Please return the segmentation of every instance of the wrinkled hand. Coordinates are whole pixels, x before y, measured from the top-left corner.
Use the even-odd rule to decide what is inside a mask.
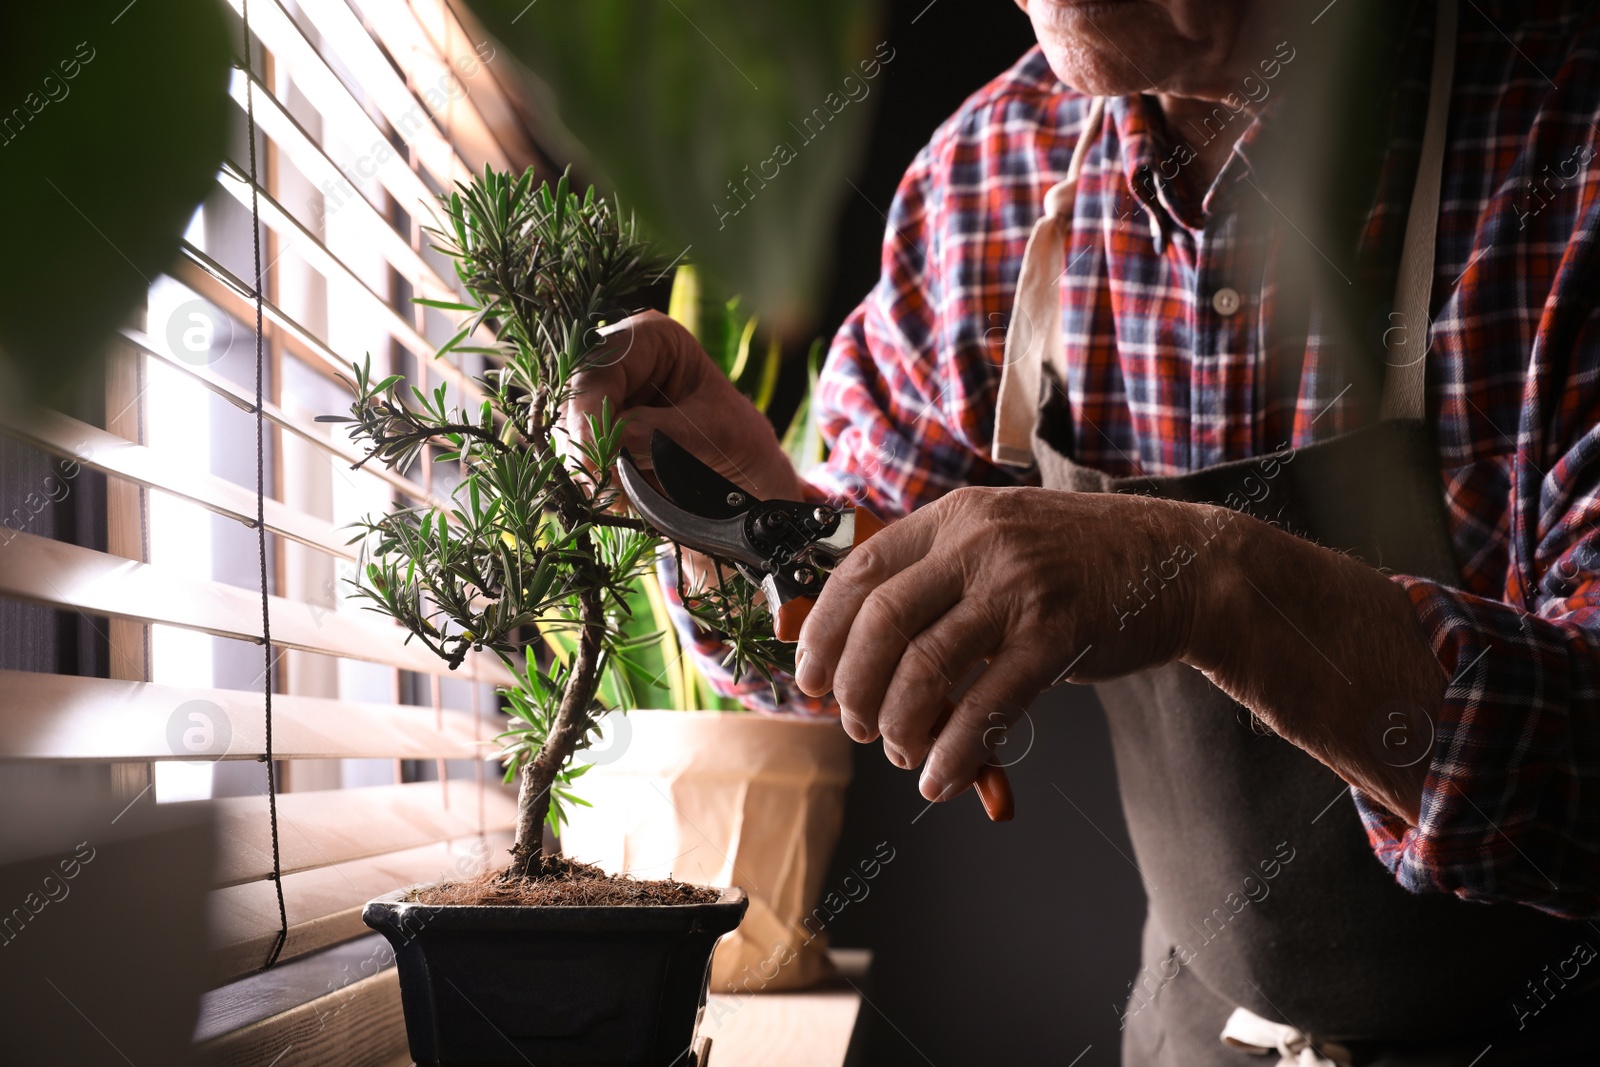
[[[656,311],[631,316],[605,329],[607,342],[573,381],[574,396],[566,408],[565,431],[574,440],[588,439],[586,416],[598,417],[607,400],[613,413],[627,420],[623,441],[642,468],[649,465],[651,432],[658,429],[724,476],[762,498],[801,498],[798,479],[768,419],[734,386],[683,326]]]
[[[860,743],[882,736],[890,761],[907,770],[927,760],[919,789],[930,800],[951,798],[967,787],[1009,727],[1039,693],[1059,680],[1094,681],[1165,663],[1181,656],[1189,641],[1201,567],[1189,565],[1208,541],[1207,507],[1136,496],[1070,493],[1030,488],[962,488],[887,528],[851,553],[830,577],[800,633],[798,684],[813,696],[833,689],[847,732]],[[959,700],[946,725],[938,726],[949,692],[983,660],[989,665]]]

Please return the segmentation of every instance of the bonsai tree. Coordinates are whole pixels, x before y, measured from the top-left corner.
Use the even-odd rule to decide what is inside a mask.
[[[438,352],[481,352],[490,368],[478,378],[486,398],[469,409],[451,404],[443,384],[430,394],[394,374],[375,381],[368,362],[354,366],[352,414],[324,419],[349,423],[371,459],[399,470],[420,459],[458,464],[463,476],[448,507],[404,507],[360,524],[365,566],[355,591],[455,668],[474,650],[493,651],[518,675],[518,687],[505,691],[513,727],[502,735],[507,781],[519,781],[518,820],[507,879],[527,879],[547,870],[541,848],[543,824],[559,832],[572,784],[588,767],[573,765],[573,755],[596,739],[606,708],[597,697],[606,672],[626,698],[631,655],[657,635],[625,634],[630,595],[641,578],[649,580],[659,541],[639,520],[622,515],[612,469],[621,449],[622,425],[607,404],[582,435],[568,437],[560,421],[575,378],[603,346],[596,327],[625,314],[625,300],[658,273],[648,244],[614,200],[572,193],[565,175],[554,186],[488,170],[442,198],[443,225],[427,230],[439,251],[453,259],[469,302],[417,301],[467,315],[460,329]],[[791,667],[792,650],[776,641],[759,591],[731,572],[725,581],[697,591],[679,589],[698,621],[728,636],[734,670]],[[555,652],[542,667],[536,654],[541,637]],[[471,343],[482,326],[494,336],[490,344]]]

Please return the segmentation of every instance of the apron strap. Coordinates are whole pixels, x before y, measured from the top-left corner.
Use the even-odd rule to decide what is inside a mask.
[[[991,456],[996,463],[1025,468],[1033,463],[1032,438],[1040,400],[1040,367],[1049,359],[1058,364],[1064,341],[1060,293],[1066,239],[1070,236],[1078,180],[1089,146],[1099,138],[1106,98],[1094,98],[1073,153],[1065,179],[1046,192],[1043,217],[1033,226],[1025,249],[1009,326],[1006,333]]]
[[[1431,346],[1430,319],[1437,226],[1440,207],[1442,172],[1455,58],[1458,21],[1458,0],[1437,0],[1435,42],[1426,127],[1406,227],[1394,302],[1398,328],[1385,331],[1385,382],[1379,417],[1421,420],[1425,414],[1425,368],[1427,352]],[[1388,341],[1391,334],[1399,335],[1395,344]]]

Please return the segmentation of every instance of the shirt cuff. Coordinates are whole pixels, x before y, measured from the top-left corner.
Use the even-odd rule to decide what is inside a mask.
[[[1418,827],[1412,827],[1358,787],[1352,792],[1374,853],[1404,888],[1414,892],[1445,892],[1480,902],[1513,901],[1566,917],[1589,916],[1600,910],[1600,858],[1595,821],[1600,794],[1593,698],[1597,652],[1584,631],[1422,579],[1399,576],[1448,683],[1436,716]],[[1588,704],[1573,700],[1588,691]]]

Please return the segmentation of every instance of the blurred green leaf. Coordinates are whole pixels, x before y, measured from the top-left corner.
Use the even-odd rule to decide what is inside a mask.
[[[207,196],[227,146],[231,104],[226,92],[231,58],[243,42],[229,39],[230,20],[215,0],[174,0],[130,4],[125,0],[86,0],[78,3],[10,3],[0,16],[0,198],[8,204],[5,254],[0,257],[0,390],[10,399],[58,400],[76,377],[97,364],[102,344],[142,299],[150,282],[176,259],[180,238],[195,208]]]
[[[753,366],[746,371],[746,377],[753,377],[753,387],[749,391],[755,406],[764,413],[768,413],[773,398],[775,394],[782,362],[782,349],[776,337],[770,337],[768,341],[765,354],[759,365]]]
[[[619,657],[612,674],[626,674],[633,702],[630,707],[683,710],[690,702],[677,691],[682,688],[679,680],[688,663],[679,661],[678,635],[666,614],[655,574],[651,572],[640,576],[628,599],[631,615],[621,628],[626,639],[652,634],[661,638],[638,648],[626,658]]]
[[[672,251],[686,247],[711,274],[737,284],[758,314],[781,336],[797,330],[813,314],[836,220],[870,123],[878,78],[895,53],[878,37],[880,0],[590,0],[528,4],[526,0],[470,0],[475,13],[536,77],[542,95],[575,142]]]
[[[797,470],[803,473],[822,463],[826,459],[827,449],[816,416],[813,400],[815,396],[825,351],[822,339],[813,342],[807,357],[809,387],[794,414],[782,441],[782,446]]]

